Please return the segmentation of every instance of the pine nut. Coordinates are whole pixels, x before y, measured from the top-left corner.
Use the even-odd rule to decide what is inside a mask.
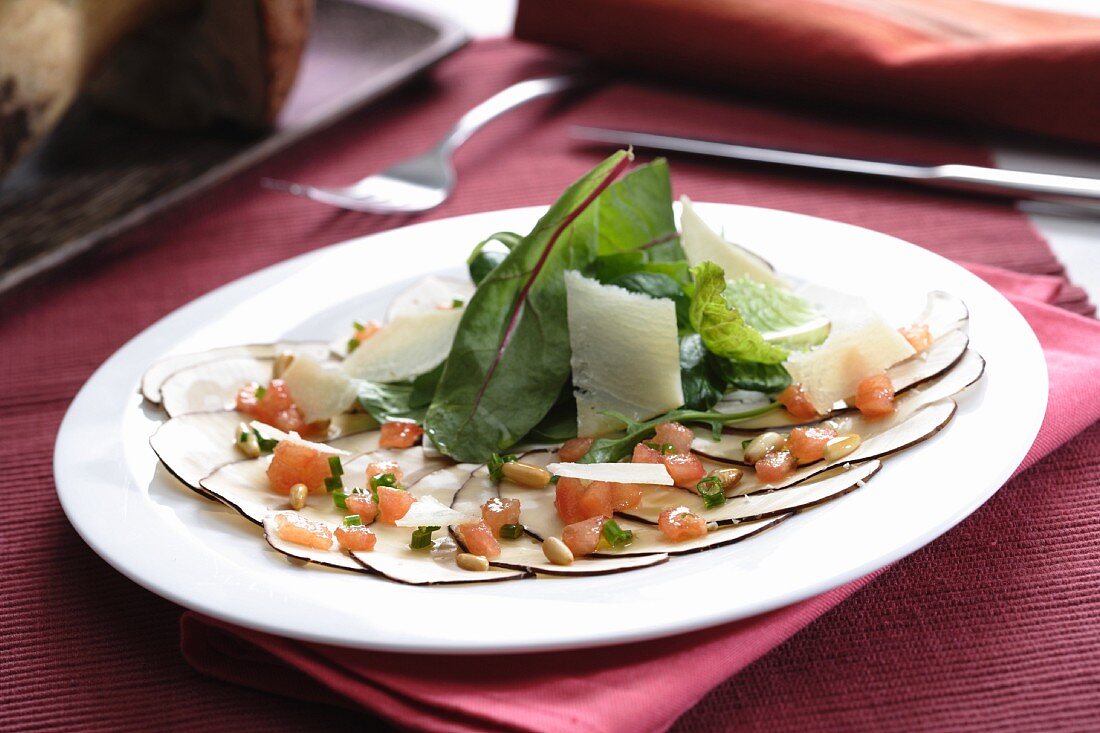
[[[489,560],[484,556],[467,553],[459,553],[456,558],[456,563],[459,568],[469,571],[482,572],[489,570]]]
[[[750,442],[746,447],[744,451],[744,459],[747,464],[754,465],[766,455],[769,453],[780,450],[785,446],[786,437],[776,432],[766,432],[759,435]]]
[[[568,546],[560,539],[556,537],[548,537],[542,544],[543,551],[548,560],[555,565],[567,566],[572,564],[574,560],[574,555]]]
[[[306,505],[309,493],[308,487],[303,483],[297,483],[292,486],[289,493],[289,502],[291,507],[296,510],[300,510]]]
[[[282,351],[274,360],[272,371],[273,379],[280,378],[293,361],[295,357],[294,353],[290,351]]]
[[[826,444],[824,448],[824,460],[830,463],[841,459],[853,453],[861,444],[861,437],[853,432],[830,439]]]
[[[512,461],[505,463],[501,466],[501,471],[504,477],[521,486],[529,488],[542,488],[548,485],[551,479],[551,475],[545,468],[538,466],[521,462]]]
[[[735,487],[741,481],[744,472],[739,468],[733,467],[729,468],[711,470],[710,475],[719,479],[722,485],[723,491],[727,491]]]
[[[257,437],[250,426],[243,422],[238,425],[236,447],[249,458],[256,458],[261,455],[261,451]]]

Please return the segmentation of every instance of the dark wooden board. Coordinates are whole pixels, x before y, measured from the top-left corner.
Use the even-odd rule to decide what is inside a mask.
[[[260,136],[247,136],[230,130],[184,133],[154,130],[100,113],[78,102],[48,139],[0,182],[0,294],[45,271],[146,220],[175,203],[234,174],[391,90],[465,44],[465,33],[445,20],[410,15],[349,0],[317,0],[314,23],[298,78],[273,130]]]

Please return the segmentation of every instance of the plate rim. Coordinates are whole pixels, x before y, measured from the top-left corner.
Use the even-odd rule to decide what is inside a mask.
[[[1009,308],[1030,339],[1024,350],[1039,359],[1034,366],[1041,367],[1043,388],[1031,412],[1032,425],[1016,443],[1028,446],[1019,452],[1019,459],[1001,465],[988,483],[994,488],[977,493],[935,528],[911,537],[892,552],[872,558],[847,570],[803,585],[783,598],[748,605],[732,615],[719,612],[636,631],[612,633],[600,638],[542,642],[537,640],[487,647],[484,643],[458,642],[441,650],[437,642],[350,640],[324,633],[313,633],[262,621],[222,608],[198,603],[163,583],[147,578],[114,553],[77,512],[74,496],[61,485],[70,483],[71,466],[62,459],[62,447],[75,438],[76,424],[91,392],[106,382],[118,387],[121,379],[112,379],[111,370],[120,366],[126,372],[126,356],[151,342],[165,342],[162,333],[225,298],[238,298],[246,292],[261,292],[298,267],[337,249],[360,247],[374,238],[395,232],[452,225],[457,221],[508,216],[536,218],[547,206],[529,206],[478,212],[418,223],[336,243],[289,258],[222,285],[168,313],[130,339],[94,371],[71,402],[57,433],[52,464],[55,476],[55,488],[66,517],[86,544],[110,565],[141,586],[188,609],[245,627],[290,638],[342,647],[417,654],[447,653],[467,655],[483,655],[559,651],[616,645],[673,636],[751,617],[810,599],[886,567],[937,539],[983,505],[1014,473],[1038,434],[1048,399],[1049,381],[1044,355],[1037,337],[1018,310],[999,292],[960,265],[908,241],[870,228],[779,209],[736,204],[695,202],[700,213],[722,209],[748,209],[807,220],[814,224],[855,229],[894,240],[944,262]],[[147,365],[141,362],[127,381],[126,393],[131,399],[139,393],[140,377]],[[125,451],[121,436],[112,445],[112,450]],[[187,330],[192,334],[203,328],[198,323]],[[162,356],[175,351],[158,348]]]

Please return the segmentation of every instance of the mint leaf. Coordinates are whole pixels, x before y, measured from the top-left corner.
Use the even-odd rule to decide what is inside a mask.
[[[748,325],[738,310],[729,306],[723,296],[726,286],[725,276],[721,267],[708,260],[691,269],[695,287],[695,292],[690,305],[689,317],[692,328],[699,334],[708,350],[718,356],[736,360],[774,364],[782,362],[787,356],[786,350],[766,342],[758,331]]]

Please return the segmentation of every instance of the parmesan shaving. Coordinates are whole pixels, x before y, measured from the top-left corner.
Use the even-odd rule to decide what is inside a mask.
[[[637,463],[593,463],[589,464],[571,463],[551,463],[545,467],[551,474],[563,477],[592,481],[602,481],[614,483],[632,483],[671,486],[675,483],[664,464]]]

